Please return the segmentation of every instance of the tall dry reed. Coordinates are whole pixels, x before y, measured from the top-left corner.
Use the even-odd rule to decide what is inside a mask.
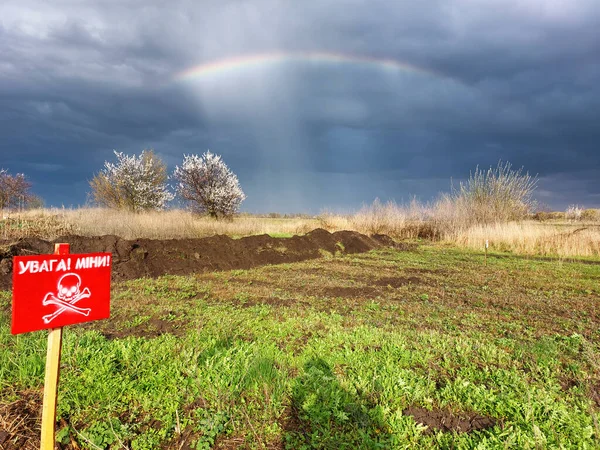
[[[164,239],[181,238],[195,238],[221,234],[237,237],[260,234],[280,236],[303,234],[320,227],[332,232],[342,230],[351,230],[370,235],[377,234],[386,234],[398,240],[423,238],[439,240],[474,249],[482,249],[486,240],[490,242],[492,251],[509,251],[521,254],[555,256],[564,258],[573,257],[600,257],[600,223],[588,221],[574,223],[566,221],[527,221],[485,224],[471,224],[467,211],[461,210],[461,205],[443,197],[439,202],[427,205],[414,201],[407,205],[399,205],[393,202],[383,203],[379,201],[364,206],[353,214],[340,214],[324,213],[317,217],[274,218],[245,215],[226,221],[197,216],[182,210],[136,213],[97,208],[71,209],[49,209],[26,211],[0,220],[0,239],[16,239],[22,237],[33,236],[53,239],[62,235],[73,234],[92,236],[111,234],[129,239],[140,238]]]
[[[370,205],[365,205],[355,213],[342,215],[323,212],[320,217],[323,228],[333,231],[342,230],[351,230],[370,235],[379,234],[385,234],[397,239],[435,238],[440,237],[431,216],[432,211],[431,207],[413,200],[407,205],[399,205],[392,201],[383,203],[377,199]]]
[[[208,217],[194,215],[186,210],[151,211],[140,213],[118,210],[98,208],[82,208],[80,209],[46,209],[25,211],[11,216],[8,221],[31,224],[30,228],[33,230],[33,224],[48,224],[48,226],[37,228],[38,233],[20,233],[19,228],[14,228],[2,238],[7,239],[36,235],[40,237],[53,238],[67,234],[77,234],[85,236],[117,235],[127,239],[141,238],[162,239],[185,238],[196,238],[222,234],[235,237],[260,234],[278,234],[282,235],[303,234],[320,226],[317,219],[302,218],[284,219],[247,216],[236,217],[229,221],[223,220],[218,221]],[[0,228],[5,221],[0,221]]]
[[[544,224],[532,221],[501,223],[485,225],[477,225],[448,234],[445,239],[458,245],[475,249],[483,249],[487,239],[492,251],[513,252],[519,254],[553,256],[562,258],[577,257],[600,257],[600,225],[572,225]]]

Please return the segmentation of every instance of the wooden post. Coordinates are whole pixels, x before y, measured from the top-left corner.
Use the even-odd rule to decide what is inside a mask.
[[[485,265],[487,266],[488,249],[489,245],[489,242],[486,238],[485,245]]]
[[[49,331],[45,375],[41,430],[41,443],[40,450],[54,450],[55,446],[56,399],[60,367],[60,362],[62,342],[62,327],[54,328]],[[69,254],[70,250],[69,244],[55,244],[54,254],[61,255]]]

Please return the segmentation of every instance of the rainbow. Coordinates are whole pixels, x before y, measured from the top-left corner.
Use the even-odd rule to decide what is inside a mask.
[[[374,67],[387,71],[405,71],[437,77],[450,78],[432,70],[396,60],[327,52],[271,52],[269,53],[248,54],[205,62],[177,73],[173,79],[177,81],[188,81],[200,79],[213,75],[218,75],[228,72],[261,67],[289,62],[328,64],[347,64]]]

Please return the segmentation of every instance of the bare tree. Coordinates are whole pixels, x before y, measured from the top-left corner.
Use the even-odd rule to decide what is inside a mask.
[[[237,176],[232,172],[222,160],[220,156],[207,151],[202,156],[194,155],[184,155],[183,165],[175,167],[174,178],[179,182],[176,188],[179,196],[190,204],[193,211],[197,213],[208,213],[212,218],[229,217],[236,213],[246,197],[240,186]]]
[[[21,209],[26,208],[31,201],[33,201],[34,197],[30,192],[31,184],[27,180],[24,174],[20,173],[13,175],[9,174],[7,170],[3,169],[0,169],[0,209]]]
[[[166,164],[151,150],[145,150],[138,156],[134,155],[130,156],[116,151],[114,153],[117,159],[117,163],[105,162],[104,168],[90,181],[91,193],[94,202],[99,205],[111,208],[135,211],[164,209],[169,201],[175,196],[169,192],[167,182],[168,178]]]

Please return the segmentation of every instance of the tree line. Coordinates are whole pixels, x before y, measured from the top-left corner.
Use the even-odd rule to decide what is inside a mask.
[[[241,204],[246,197],[240,186],[238,178],[227,166],[220,156],[208,151],[201,155],[185,155],[181,166],[176,166],[172,176],[168,175],[166,164],[151,150],[143,150],[140,155],[129,155],[115,151],[116,163],[106,161],[103,168],[90,182],[92,200],[96,205],[118,209],[125,209],[136,212],[140,211],[165,209],[170,201],[177,197],[189,206],[194,213],[207,214],[214,218],[229,217],[238,212]],[[172,193],[168,181],[171,177],[176,182]]]
[[[208,151],[201,155],[184,155],[182,164],[176,167],[170,176],[166,165],[153,150],[144,150],[138,155],[128,155],[114,150],[116,162],[105,161],[104,166],[90,181],[90,200],[96,205],[108,208],[123,209],[136,212],[165,209],[171,201],[177,198],[195,213],[208,215],[215,218],[230,217],[239,211],[240,206],[246,197],[235,174],[230,170],[220,156]],[[450,194],[443,194],[437,204],[444,210],[443,221],[449,223],[480,224],[518,220],[528,217],[537,207],[533,194],[537,186],[537,179],[521,169],[513,169],[510,163],[499,162],[497,166],[484,170],[477,167],[467,180],[452,188]],[[17,209],[33,205],[37,200],[30,192],[31,185],[23,174],[11,175],[5,170],[0,170],[0,209]],[[169,180],[174,180],[174,186],[169,186]]]
[[[96,205],[109,208],[127,210],[136,212],[165,209],[169,202],[177,198],[189,206],[193,212],[208,215],[215,218],[230,217],[239,211],[240,206],[246,197],[235,174],[230,170],[221,157],[208,151],[201,155],[185,155],[182,164],[175,167],[172,176],[168,174],[167,166],[153,150],[144,150],[138,155],[129,155],[114,150],[116,162],[105,161],[104,166],[89,183],[91,190],[89,194],[91,201]],[[11,175],[5,170],[0,170],[0,209],[19,209],[30,207],[36,198],[30,191],[31,185],[26,179],[24,174]],[[173,188],[169,185],[170,178],[176,182]]]

